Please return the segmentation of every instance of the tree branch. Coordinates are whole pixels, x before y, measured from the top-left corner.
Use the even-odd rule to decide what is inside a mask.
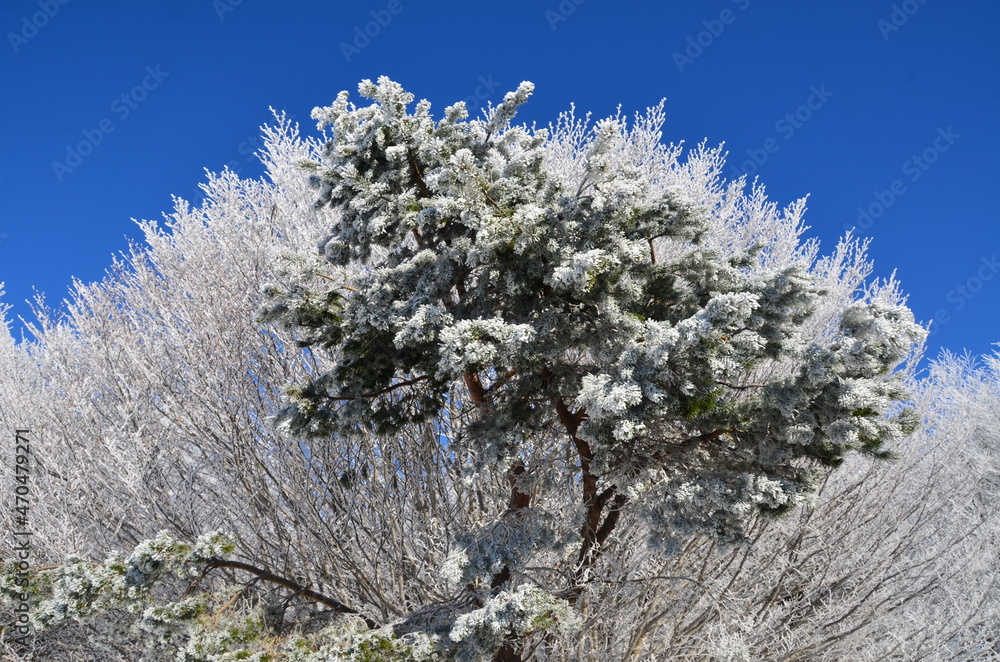
[[[425,198],[429,198],[433,195],[424,181],[415,157],[411,149],[407,149],[407,157],[409,165],[411,169],[411,177],[414,183],[417,187],[421,197]]]
[[[466,385],[472,399],[475,403],[480,405],[485,403],[486,399],[486,392],[479,377],[478,373],[474,372],[467,372],[463,374],[463,379]]]
[[[228,568],[242,570],[253,574],[260,579],[285,587],[306,598],[329,607],[335,612],[360,616],[369,628],[374,629],[380,626],[376,622],[352,608],[334,599],[307,588],[292,580],[280,576],[263,569],[242,562],[220,559],[212,559],[207,564],[205,572],[215,568]]]
[[[517,516],[530,505],[530,494],[521,491],[518,486],[517,482],[520,476],[525,473],[526,469],[523,463],[517,463],[510,471],[507,477],[510,488],[510,496],[507,510],[505,515],[512,515]],[[495,590],[500,588],[510,579],[511,575],[510,567],[505,565],[499,572],[494,575],[491,581],[491,589]]]
[[[327,396],[329,400],[338,401],[351,401],[363,398],[370,399],[393,391],[399,388],[412,385],[430,379],[430,377],[425,375],[414,379],[396,383],[373,392],[349,397],[341,397]]]

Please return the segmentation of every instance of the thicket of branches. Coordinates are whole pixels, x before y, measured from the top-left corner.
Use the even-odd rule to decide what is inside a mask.
[[[539,423],[529,446],[506,453],[472,443],[492,394],[517,394],[510,359],[461,363],[457,378],[429,378],[436,390],[386,402],[435,413],[363,430],[338,410],[314,415],[339,384],[328,375],[364,376],[371,365],[344,369],[344,342],[328,333],[351,314],[351,296],[381,271],[419,253],[423,225],[406,255],[375,245],[338,265],[321,260],[314,246],[334,232],[343,239],[372,206],[316,206],[337,197],[335,158],[361,158],[335,149],[363,120],[336,105],[319,113],[335,127],[324,139],[303,138],[285,118],[264,129],[266,181],[241,180],[231,173],[209,176],[200,207],[179,200],[165,227],[143,221],[146,243],[123,255],[100,284],[77,283],[63,311],[38,303],[30,338],[19,342],[0,330],[0,417],[6,430],[31,429],[33,655],[46,660],[231,659],[316,660],[441,659],[640,660],[1000,660],[998,587],[1000,359],[943,355],[922,375],[911,374],[920,339],[904,327],[872,324],[863,342],[884,350],[885,374],[871,376],[880,410],[841,403],[885,438],[844,444],[842,458],[828,448],[788,460],[801,474],[780,474],[791,512],[775,519],[748,496],[728,510],[708,500],[704,521],[672,519],[668,545],[642,487],[626,493],[625,474],[656,492],[649,466],[589,471],[574,429]],[[513,162],[527,153],[559,190],[607,192],[628,171],[630,185],[612,193],[641,210],[667,195],[673,208],[697,216],[696,233],[666,232],[648,244],[660,261],[703,273],[714,260],[753,284],[795,273],[809,294],[786,353],[726,355],[736,380],[712,400],[692,398],[682,425],[689,439],[704,433],[727,402],[745,414],[751,385],[795,374],[807,348],[844,346],[845,310],[905,311],[897,282],[872,282],[864,242],[848,236],[826,257],[803,235],[804,200],[779,209],[759,186],[722,179],[723,152],[703,145],[687,151],[661,142],[662,106],[628,123],[621,116],[594,126],[567,113],[544,135],[506,126],[521,99],[512,97],[461,141],[494,132]],[[564,301],[582,301],[606,274],[595,259],[567,277]],[[13,542],[4,538],[4,622],[16,623],[17,571]],[[488,187],[479,202],[506,220],[520,190]],[[920,429],[906,438],[891,426],[908,404],[920,413]],[[590,478],[608,495],[587,538],[595,498],[580,500]],[[402,344],[359,352],[375,366],[382,350],[399,358]],[[16,627],[2,634],[7,657],[18,660]],[[475,190],[479,183],[441,178],[441,190]],[[702,472],[684,482],[660,476],[670,490],[705,479]],[[311,163],[324,189],[311,188],[302,164]],[[403,155],[397,172],[426,170]],[[4,490],[12,494],[15,475],[4,464]],[[610,439],[625,420],[607,416]],[[514,220],[505,231],[526,233],[524,221]],[[421,377],[419,360],[409,362],[410,379]],[[472,153],[469,168],[492,164]],[[429,207],[414,196],[414,218]],[[718,295],[705,289],[700,306]]]

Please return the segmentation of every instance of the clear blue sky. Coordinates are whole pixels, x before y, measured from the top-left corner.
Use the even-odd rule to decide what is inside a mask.
[[[54,302],[66,296],[71,277],[97,281],[129,238],[139,237],[131,218],[158,219],[172,208],[170,194],[194,197],[205,167],[217,171],[227,164],[245,177],[261,174],[253,157],[259,125],[270,120],[269,106],[285,110],[314,133],[310,111],[361,80],[387,74],[440,109],[461,98],[498,99],[522,80],[534,81],[537,91],[518,119],[546,123],[575,101],[577,109],[607,116],[620,104],[630,114],[667,98],[667,140],[727,145],[733,172],[753,169],[779,204],[809,194],[809,230],[830,250],[845,226],[864,225],[879,276],[896,270],[919,320],[942,319],[930,346],[984,353],[1000,338],[1000,235],[998,204],[1000,5],[993,0],[844,0],[835,3],[720,0],[693,2],[375,0],[368,2],[184,0],[168,3],[66,0],[0,0],[3,147],[0,162],[0,271],[14,315],[28,315],[27,299],[37,287]]]

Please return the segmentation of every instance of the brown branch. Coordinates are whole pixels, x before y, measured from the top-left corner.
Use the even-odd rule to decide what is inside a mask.
[[[520,491],[517,482],[519,477],[525,473],[526,469],[523,463],[519,463],[510,470],[507,477],[510,490],[510,497],[505,515],[519,516],[523,510],[530,506],[530,494]],[[511,569],[506,565],[492,577],[490,588],[494,590],[501,588],[511,577]]]
[[[596,534],[596,542],[598,546],[602,546],[616,526],[620,518],[621,511],[628,502],[628,497],[624,494],[617,494],[602,525],[601,525]]]
[[[424,181],[415,157],[411,149],[407,149],[407,157],[411,170],[411,177],[414,183],[417,187],[422,197],[429,198],[433,195]]]
[[[390,385],[382,389],[369,393],[348,397],[339,397],[327,396],[329,400],[338,401],[353,401],[362,398],[373,398],[406,386],[409,386],[430,379],[430,376],[422,376],[410,380]]]
[[[518,479],[525,473],[526,469],[523,463],[519,463],[511,469],[508,475],[508,484],[511,490],[511,494],[508,505],[508,512],[511,513],[527,508],[530,504],[530,495],[520,490],[517,484]]]
[[[508,211],[503,209],[489,194],[485,185],[481,184],[482,193],[491,206],[495,208],[501,215],[508,218],[512,218],[512,214]],[[524,230],[518,226],[518,230]]]
[[[576,412],[571,412],[561,397],[556,396],[556,400],[555,405],[557,413],[561,422],[578,446],[582,442],[586,447],[586,442],[577,439],[577,433],[580,424],[585,417],[585,410],[581,409]],[[588,461],[592,455],[589,450],[589,446],[587,446]]]
[[[729,428],[714,431],[689,438],[679,443],[678,446],[683,450],[687,450],[695,447],[705,442],[713,441],[726,434],[734,433],[734,429]]]
[[[484,404],[486,400],[486,390],[484,388],[477,372],[467,372],[463,374],[463,378],[472,399],[477,404]]]
[[[518,478],[527,471],[522,463],[517,463],[508,474],[508,483],[511,489],[511,493],[507,513],[514,514],[519,514],[530,505],[530,495],[521,491],[517,484]],[[493,656],[493,662],[521,662],[522,658],[516,651],[516,639],[507,639]],[[491,590],[495,591],[502,587],[511,577],[510,567],[505,565],[499,572],[494,575],[491,581]]]
[[[490,385],[491,386],[484,391],[487,396],[496,389],[501,387],[511,378],[517,374],[517,371],[512,369],[507,372],[501,376]]]
[[[581,409],[575,412],[571,412],[569,408],[558,393],[552,395],[553,402],[560,421],[579,449],[581,442],[587,449],[587,456],[588,464],[592,456],[586,443],[581,440],[577,439],[577,432],[580,424],[586,417],[585,409]],[[543,383],[543,388],[547,390],[552,386],[553,380],[553,376],[547,367],[542,370],[540,375]]]
[[[587,574],[599,557],[603,543],[615,528],[620,516],[620,509],[626,502],[624,495],[616,495],[614,485],[597,494],[598,477],[585,471],[583,477],[583,494],[586,511],[584,522],[581,528],[581,545],[574,574],[574,584],[566,596],[570,603],[575,603],[582,593],[583,585],[588,581]],[[618,507],[613,507],[605,518],[604,510],[612,496],[615,496],[615,503]]]
[[[370,618],[334,599],[307,588],[292,580],[280,576],[263,569],[242,562],[219,559],[212,559],[207,564],[205,572],[215,568],[227,568],[243,570],[254,575],[258,578],[287,588],[304,597],[328,607],[338,613],[359,615],[370,629],[376,629],[379,625]]]
[[[582,490],[582,499],[586,512],[580,532],[581,542],[577,568],[574,574],[574,586],[568,591],[567,599],[574,604],[581,594],[589,570],[600,556],[602,544],[610,535],[619,521],[621,508],[628,502],[624,495],[618,495],[614,486],[610,486],[599,493],[599,477],[591,472],[594,453],[588,442],[577,435],[581,423],[586,417],[586,411],[582,408],[573,412],[558,393],[552,395],[557,415],[570,437],[580,459]],[[554,378],[546,367],[541,374],[545,389],[550,389]],[[605,517],[604,510],[613,498],[615,503]]]
[[[338,283],[338,280],[326,274],[319,272],[314,272],[314,275],[328,280],[332,282]],[[341,285],[340,289],[345,289],[352,292],[359,292],[355,289],[346,285]]]
[[[662,306],[665,308],[670,308],[677,304],[674,302],[667,302],[665,303],[656,298],[651,296],[644,305],[645,308],[647,308],[654,303]]]
[[[730,389],[739,391],[746,390],[754,388],[764,388],[767,386],[764,384],[756,384],[738,385],[725,382],[721,381],[715,381],[716,384],[726,387]]]

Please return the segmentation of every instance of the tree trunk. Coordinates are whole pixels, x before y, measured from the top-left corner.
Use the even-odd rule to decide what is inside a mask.
[[[516,651],[514,643],[509,641],[504,643],[494,656],[493,661],[496,662],[522,662],[522,658],[519,652]]]

